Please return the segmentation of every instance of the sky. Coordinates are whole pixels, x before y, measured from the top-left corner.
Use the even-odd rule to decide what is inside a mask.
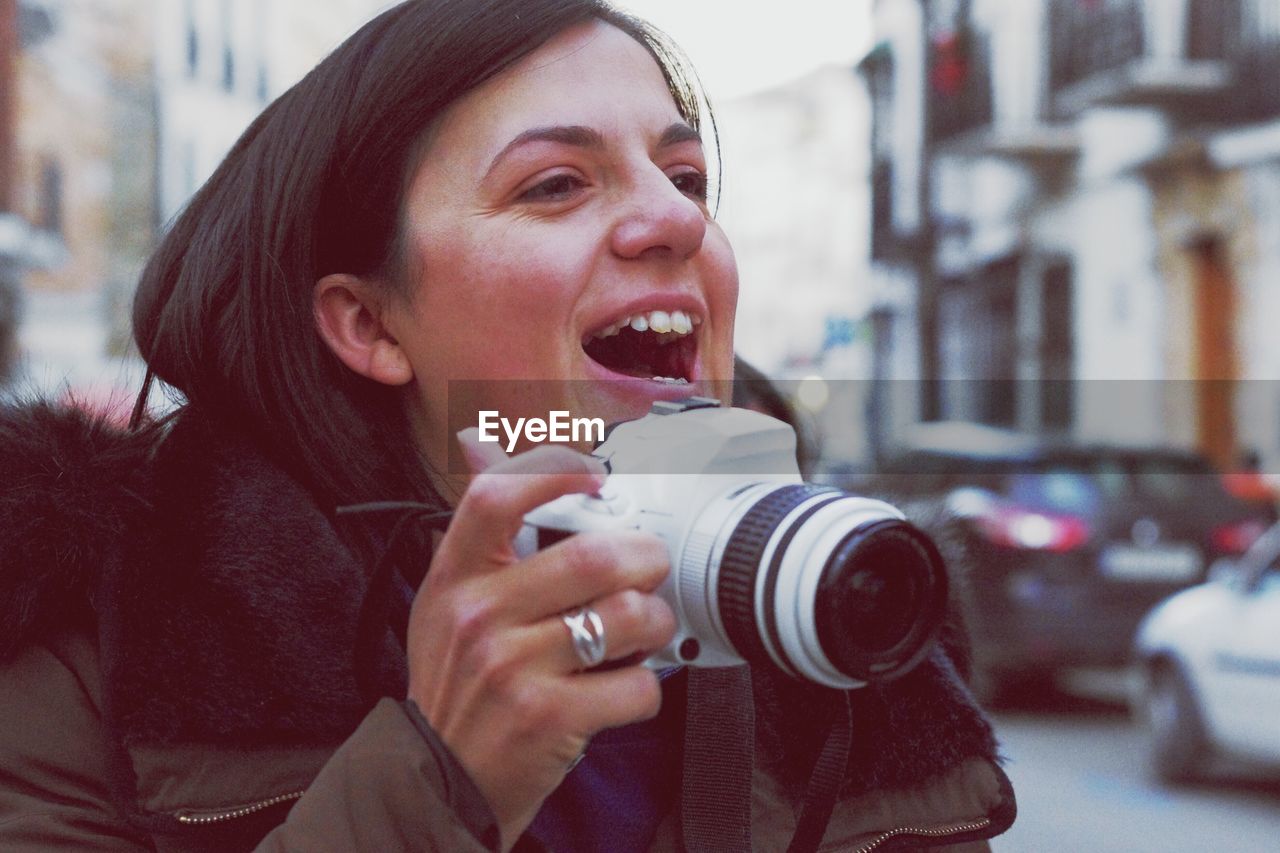
[[[799,77],[815,67],[828,63],[851,64],[861,58],[868,46],[868,0],[615,0],[616,4],[650,21],[668,34],[687,52],[712,102],[768,88]]]

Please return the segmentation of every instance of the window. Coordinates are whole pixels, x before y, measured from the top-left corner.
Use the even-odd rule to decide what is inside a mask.
[[[1021,473],[1010,476],[1009,497],[1017,503],[1037,508],[1080,515],[1090,515],[1096,512],[1102,501],[1102,489],[1098,481],[1083,471],[1065,467],[1051,466],[1033,473]]]
[[[194,0],[188,0],[185,4],[186,36],[186,63],[188,77],[193,79],[198,76],[199,62],[199,41],[196,23],[196,16]]]
[[[42,164],[40,176],[38,208],[38,223],[41,228],[55,234],[62,235],[64,226],[63,205],[63,175],[61,167],[56,160],[49,158]]]
[[[1262,594],[1272,594],[1280,592],[1280,554],[1277,554],[1266,566],[1257,577],[1257,581],[1253,586],[1256,591]]]
[[[1069,261],[1057,260],[1049,263],[1043,271],[1040,313],[1040,373],[1042,393],[1040,402],[1042,427],[1055,430],[1067,430],[1074,419],[1075,402],[1074,374],[1075,370],[1075,338],[1073,269]]]
[[[25,3],[19,3],[17,9],[17,29],[18,43],[20,50],[24,52],[32,50],[55,33],[58,27],[58,23],[51,11],[47,9],[31,6]]]
[[[222,86],[228,92],[235,91],[235,59],[233,47],[233,33],[231,0],[222,0],[220,8],[221,18],[222,64]]]
[[[269,63],[267,43],[269,26],[267,12],[267,4],[259,3],[254,6],[255,12],[252,29],[253,33],[253,47],[254,61],[257,67],[256,76],[256,95],[261,102],[266,103],[270,98],[270,80],[268,68]]]
[[[891,48],[887,43],[881,43],[869,54],[862,65],[872,103],[871,125],[872,173],[872,257],[878,260],[891,257],[895,248],[894,196],[899,190],[893,166],[894,154],[892,131],[892,123],[895,93],[894,86],[894,63]]]

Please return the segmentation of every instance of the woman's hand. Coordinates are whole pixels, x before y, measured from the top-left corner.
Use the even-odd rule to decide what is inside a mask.
[[[465,434],[459,438],[476,473],[460,502],[414,603],[408,630],[409,694],[487,798],[501,826],[504,849],[516,841],[595,732],[654,716],[660,707],[660,690],[655,674],[637,663],[604,671],[583,671],[561,613],[589,604],[601,617],[607,642],[607,659],[615,661],[665,646],[675,632],[675,618],[668,605],[653,593],[670,570],[666,545],[654,535],[631,531],[580,533],[521,560],[512,545],[526,512],[564,494],[596,492],[604,480],[604,468],[595,460],[565,448],[545,447],[489,464],[484,459],[487,449]]]

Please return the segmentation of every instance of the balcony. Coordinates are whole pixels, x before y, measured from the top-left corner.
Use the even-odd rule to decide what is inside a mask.
[[[1280,68],[1280,0],[1049,0],[1050,88],[1054,114],[1069,118],[1092,106],[1143,106],[1161,109],[1174,118],[1201,121],[1237,120],[1276,111],[1280,98],[1267,83]]]
[[[1073,160],[1079,152],[1078,140],[1071,129],[1046,123],[1041,117],[1040,98],[1009,97],[1024,92],[1011,92],[1008,86],[998,91],[996,76],[1003,75],[1002,79],[1027,74],[1014,58],[993,56],[992,34],[965,28],[963,49],[958,52],[944,43],[932,45],[929,73],[929,139],[937,152],[965,156],[995,156],[1019,160],[1034,167],[1059,167]]]
[[[1280,78],[1280,0],[1249,0],[1242,11],[1250,13],[1238,19],[1238,28],[1229,35],[1235,39],[1232,49],[1234,84],[1230,96],[1217,105],[1224,119],[1242,122],[1256,122],[1280,118],[1280,88],[1275,84]],[[1201,0],[1195,5],[1208,7],[1204,12],[1204,17],[1211,17],[1217,8],[1217,3]]]

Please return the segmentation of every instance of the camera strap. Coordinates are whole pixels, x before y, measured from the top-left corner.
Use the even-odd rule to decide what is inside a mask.
[[[751,853],[751,785],[754,762],[754,705],[749,671],[746,666],[718,668],[689,668],[681,802],[681,823],[685,849],[691,853]]]
[[[444,531],[452,518],[452,511],[417,502],[385,501],[335,507],[336,518],[378,514],[398,515],[369,574],[369,581],[359,611],[353,657],[353,670],[361,696],[370,704],[389,693],[381,678],[380,653],[389,625],[389,619],[392,609],[392,594],[396,573],[395,549],[401,538],[418,522],[432,529]]]
[[[749,670],[745,667],[723,668],[689,668],[685,750],[681,806],[682,831],[685,849],[693,853],[749,853],[752,849],[751,826],[751,783],[754,761],[754,707]],[[827,733],[812,769],[797,824],[786,853],[812,853],[818,849],[828,827],[847,769],[852,740],[852,709],[847,691],[830,691],[833,698],[827,718]]]
[[[824,836],[837,800],[841,784],[845,776],[852,742],[852,711],[848,691],[841,691],[836,694],[837,698],[825,741],[813,768],[796,830],[788,847],[787,853],[810,853],[817,850]]]

